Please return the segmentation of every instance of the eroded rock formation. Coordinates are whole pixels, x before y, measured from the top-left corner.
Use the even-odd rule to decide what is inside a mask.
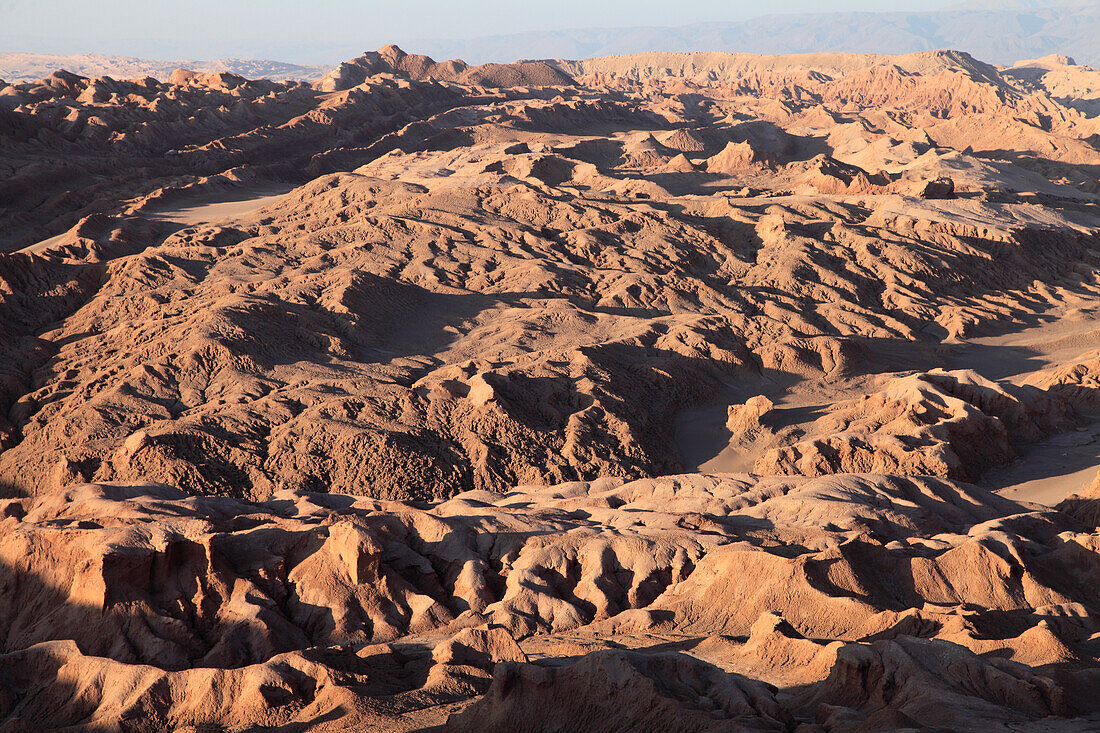
[[[221,70],[124,81],[58,72],[41,81],[0,85],[0,453],[0,712],[0,726],[123,729],[625,730],[1080,730],[1097,724],[1100,551],[1096,489],[1082,485],[1058,508],[1011,500],[975,484],[996,471],[1025,473],[1037,448],[1096,441],[1098,253],[1096,110],[1071,90],[1100,88],[1096,71],[1051,61],[1003,70],[954,51],[903,56],[668,54],[471,67],[389,48],[350,61],[316,83],[257,81]],[[1018,479],[1017,486],[1088,471],[1075,463]]]

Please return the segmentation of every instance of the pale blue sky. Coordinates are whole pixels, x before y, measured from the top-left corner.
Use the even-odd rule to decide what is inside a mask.
[[[167,59],[184,58],[209,59],[221,57],[266,58],[303,63],[332,63],[392,41],[415,50],[416,39],[458,39],[540,30],[592,27],[673,26],[710,21],[736,21],[771,13],[816,12],[859,10],[931,10],[957,4],[960,0],[766,0],[541,0],[534,2],[507,0],[448,1],[444,0],[329,1],[249,0],[0,0],[0,50],[71,54],[93,52]]]

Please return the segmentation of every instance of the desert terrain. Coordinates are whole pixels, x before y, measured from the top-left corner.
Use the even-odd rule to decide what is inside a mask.
[[[47,77],[59,68],[81,76],[90,77],[108,76],[119,79],[152,77],[164,81],[178,68],[207,73],[227,72],[245,76],[250,79],[297,80],[312,81],[325,75],[331,69],[323,65],[306,65],[267,60],[234,59],[230,58],[213,61],[181,60],[168,61],[93,53],[64,55],[7,51],[0,53],[0,78],[10,82],[32,82]]]
[[[666,53],[477,65],[432,59],[389,46],[348,61],[310,83],[189,70],[131,79],[59,71],[0,89],[0,730],[769,731],[1100,731],[1100,143],[1100,71],[1056,56],[995,67],[958,50],[903,55]]]

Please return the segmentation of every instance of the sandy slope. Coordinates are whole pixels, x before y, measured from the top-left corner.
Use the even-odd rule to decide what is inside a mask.
[[[170,205],[149,209],[145,213],[150,220],[183,225],[210,225],[238,220],[280,200],[288,191],[283,187],[268,184],[257,186],[242,186],[223,193],[195,193],[188,196],[174,199]],[[58,246],[64,246],[71,236],[67,232],[23,248],[19,252],[27,254],[43,254]]]
[[[240,189],[215,197],[196,197],[195,201],[177,200],[169,207],[149,212],[151,218],[187,225],[208,225],[239,220],[279,201],[289,191],[280,187],[263,186],[252,189]]]

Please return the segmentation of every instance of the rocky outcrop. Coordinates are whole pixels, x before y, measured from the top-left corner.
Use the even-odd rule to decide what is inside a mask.
[[[375,74],[395,74],[415,80],[437,80],[492,88],[530,86],[570,86],[574,84],[573,79],[558,69],[544,62],[520,61],[510,64],[484,64],[472,67],[459,60],[437,62],[427,56],[407,53],[391,43],[377,51],[367,53],[341,65],[313,84],[317,89],[324,92],[344,91],[361,84]]]
[[[777,432],[760,428],[761,418],[772,406],[758,397],[736,410],[732,409],[729,425],[734,441],[744,444],[749,437],[759,444],[763,453],[755,462],[754,472],[765,474],[821,475],[845,472],[883,472],[929,475],[974,480],[991,467],[1007,464],[1016,457],[1016,447],[1074,427],[1079,419],[1068,401],[1059,395],[1032,389],[1005,388],[968,371],[948,372],[937,370],[893,380],[884,390],[830,406],[827,414],[804,428]]]

